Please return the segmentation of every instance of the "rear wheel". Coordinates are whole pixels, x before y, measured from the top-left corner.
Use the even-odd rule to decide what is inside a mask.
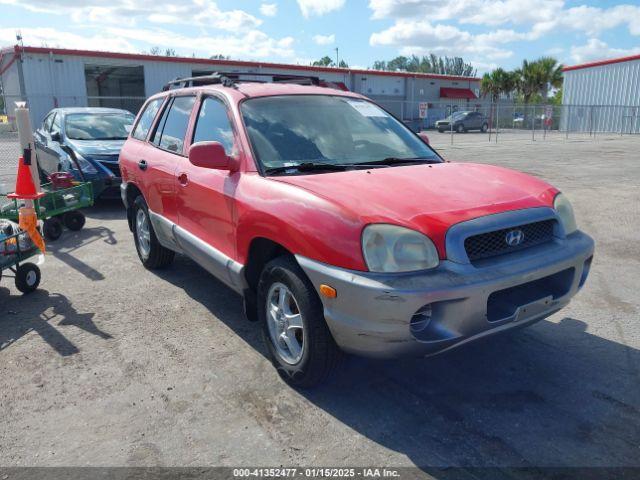
[[[137,252],[140,259],[145,268],[152,269],[158,269],[163,268],[171,264],[175,256],[175,252],[162,246],[159,242],[153,229],[150,219],[148,208],[144,199],[141,195],[134,200],[134,240]]]
[[[284,256],[270,261],[263,270],[258,287],[258,313],[263,329],[263,336],[273,364],[282,378],[290,385],[303,388],[313,387],[324,381],[335,369],[342,355],[331,334],[324,318],[322,304],[313,286],[292,257]]]
[[[54,241],[60,238],[63,232],[63,225],[60,219],[56,217],[52,217],[47,219],[43,223],[43,231],[44,235],[47,240]]]
[[[482,133],[486,133],[488,130],[488,125],[487,123],[483,123],[481,127],[481,131]]]
[[[64,214],[63,219],[64,224],[68,229],[73,231],[77,231],[81,230],[84,226],[86,221],[85,215],[78,211],[72,211]]]
[[[41,278],[41,273],[39,267],[32,263],[23,263],[18,267],[16,271],[15,284],[17,289],[21,292],[25,294],[32,292],[38,288]]]

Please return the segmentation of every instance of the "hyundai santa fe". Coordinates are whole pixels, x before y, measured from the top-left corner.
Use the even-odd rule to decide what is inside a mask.
[[[335,369],[342,352],[374,357],[429,356],[504,331],[536,322],[565,307],[587,279],[594,248],[592,239],[578,229],[570,201],[554,187],[537,178],[497,166],[447,162],[421,138],[373,101],[354,93],[296,83],[235,81],[215,75],[200,79],[188,79],[150,98],[144,105],[121,152],[122,194],[139,259],[149,270],[169,266],[176,253],[187,255],[244,298],[245,316],[260,323],[271,359],[281,376],[292,385],[309,387],[323,380]]]

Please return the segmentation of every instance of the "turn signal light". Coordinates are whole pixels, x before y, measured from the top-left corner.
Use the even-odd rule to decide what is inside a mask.
[[[330,286],[325,284],[321,284],[320,287],[320,293],[324,296],[328,298],[335,298],[337,297],[337,293],[336,289]]]

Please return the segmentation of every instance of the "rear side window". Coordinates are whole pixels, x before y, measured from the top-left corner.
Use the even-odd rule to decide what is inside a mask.
[[[46,132],[50,131],[55,114],[56,113],[51,113],[53,114],[49,114],[45,119],[43,123],[43,127]]]
[[[182,153],[184,144],[185,137],[188,126],[189,119],[195,100],[195,96],[184,96],[182,97],[176,97],[168,108],[168,112],[165,118],[162,119],[158,127],[158,130],[155,135],[154,141],[160,148],[177,153]]]
[[[163,98],[158,98],[148,103],[132,133],[132,137],[141,140],[145,140],[155,117],[163,101]]]
[[[56,114],[54,118],[53,123],[51,128],[51,132],[61,132],[61,116],[60,114]]]
[[[222,144],[227,154],[231,154],[233,149],[233,133],[225,105],[218,99],[208,97],[203,100],[197,120],[193,141],[194,143],[205,141],[216,141]]]

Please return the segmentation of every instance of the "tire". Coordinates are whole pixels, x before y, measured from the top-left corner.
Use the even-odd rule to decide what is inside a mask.
[[[63,217],[63,223],[69,230],[74,231],[79,231],[85,226],[86,218],[84,214],[78,211],[72,211],[64,214]]]
[[[488,125],[487,123],[483,123],[481,127],[481,131],[482,133],[486,133],[488,130]]]
[[[39,267],[32,263],[23,263],[18,267],[16,271],[15,284],[17,289],[24,294],[30,293],[36,290],[40,284],[41,274]]]
[[[459,124],[456,128],[456,132],[459,133],[465,133],[466,131],[466,130],[463,124]]]
[[[293,258],[289,256],[282,256],[273,260],[266,265],[259,280],[257,296],[258,308],[258,319],[262,323],[263,337],[274,366],[283,380],[291,386],[302,388],[311,388],[325,381],[336,368],[343,354],[335,343],[324,318],[322,304],[314,287]],[[287,349],[291,355],[294,351],[288,348],[289,343],[283,341],[280,348],[274,339],[278,323],[268,311],[272,302],[281,290],[273,291],[282,286],[292,294],[293,300],[281,313],[298,313],[301,329],[295,329],[295,335],[302,340],[301,353],[298,360],[286,357],[282,352]],[[289,332],[293,331],[286,320],[284,330]]]
[[[63,225],[60,219],[56,217],[52,217],[45,220],[43,224],[43,232],[46,239],[52,241],[59,239],[63,232]]]
[[[444,133],[446,131],[443,129],[438,129],[439,134],[440,133]]]
[[[144,267],[151,270],[164,268],[171,264],[175,256],[175,252],[162,246],[158,240],[150,220],[147,204],[142,196],[138,196],[134,202],[133,234],[137,253]],[[146,220],[146,231],[144,226]]]

